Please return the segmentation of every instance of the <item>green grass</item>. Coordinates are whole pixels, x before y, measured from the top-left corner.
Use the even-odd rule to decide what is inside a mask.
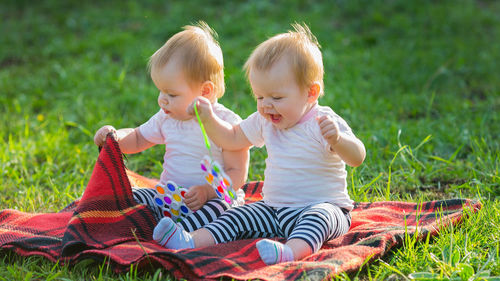
[[[307,22],[322,46],[325,68],[325,95],[319,102],[331,107],[346,119],[368,150],[363,166],[349,170],[350,193],[355,201],[401,200],[415,202],[447,198],[463,197],[481,200],[485,206],[458,227],[445,229],[435,239],[420,241],[408,236],[404,247],[364,267],[361,271],[338,277],[349,280],[403,280],[427,276],[431,279],[473,278],[500,276],[500,177],[499,172],[500,140],[500,1],[327,1],[214,1],[210,4],[199,1],[96,1],[6,1],[0,4],[0,177],[0,209],[12,208],[30,212],[55,212],[82,194],[98,154],[91,137],[102,125],[111,124],[117,127],[135,127],[147,120],[157,109],[156,100],[157,92],[146,71],[148,57],[183,26],[201,19],[206,21],[218,32],[225,57],[226,94],[220,101],[245,118],[256,109],[241,67],[253,48],[268,37],[290,29],[290,22]],[[74,280],[155,280],[155,272],[114,275],[106,265],[85,261],[74,267],[56,265],[41,258],[22,258],[7,253],[0,262],[0,280]],[[146,176],[158,177],[161,171],[162,147],[156,147],[137,155],[128,156],[127,167]],[[263,177],[265,150],[254,149],[252,155],[249,178],[254,181]],[[168,278],[168,271],[157,271],[156,280]]]

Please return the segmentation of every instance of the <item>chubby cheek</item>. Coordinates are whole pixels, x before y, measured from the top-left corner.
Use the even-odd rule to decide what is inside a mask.
[[[257,105],[257,111],[262,114],[263,112],[263,108],[261,106]]]
[[[190,104],[190,101],[179,101],[174,104],[173,102],[171,105],[171,109],[176,111],[177,113],[178,114],[184,118],[187,118],[191,116],[187,113],[187,109]]]
[[[191,103],[193,101],[191,100],[184,100],[181,102],[177,103],[177,106],[181,112],[185,113],[187,116],[187,109]]]

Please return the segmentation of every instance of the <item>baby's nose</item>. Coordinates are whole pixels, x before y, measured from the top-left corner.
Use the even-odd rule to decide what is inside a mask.
[[[158,102],[160,106],[163,105],[168,105],[168,99],[161,95],[158,98]]]

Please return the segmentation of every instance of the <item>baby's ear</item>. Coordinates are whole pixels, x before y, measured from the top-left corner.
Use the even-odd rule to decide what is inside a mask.
[[[211,99],[215,92],[215,86],[213,82],[208,80],[202,83],[201,91],[201,95],[206,98],[209,99]]]
[[[308,101],[309,103],[313,103],[316,102],[319,96],[321,90],[321,86],[319,82],[314,82],[310,87],[308,91]]]

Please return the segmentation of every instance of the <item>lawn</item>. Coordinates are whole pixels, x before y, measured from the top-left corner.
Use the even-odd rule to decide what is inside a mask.
[[[0,209],[11,208],[29,212],[56,212],[81,195],[88,181],[98,153],[92,139],[95,131],[103,125],[110,124],[118,128],[139,126],[157,111],[157,92],[147,73],[148,57],[183,26],[203,19],[218,32],[225,62],[226,95],[219,101],[245,118],[255,111],[255,103],[242,69],[245,60],[256,45],[274,34],[289,30],[292,22],[306,22],[322,46],[325,69],[325,95],[319,103],[331,107],[347,121],[366,146],[367,156],[363,166],[349,169],[349,192],[355,201],[399,200],[415,202],[462,197],[481,200],[484,207],[458,227],[445,229],[434,240],[414,241],[410,236],[405,242],[405,246],[351,274],[338,277],[347,280],[390,280],[422,279],[424,275],[445,280],[469,277],[476,280],[500,275],[500,65],[500,1],[494,1],[217,1],[57,1],[6,1],[0,3],[0,191]],[[169,280],[168,271],[144,273],[133,271],[117,276],[104,264],[83,262],[73,267],[56,265],[41,258],[23,258],[3,252],[0,264],[0,280],[118,280]],[[161,171],[162,147],[155,147],[139,154],[128,156],[127,167],[146,176],[158,178]],[[265,149],[252,149],[249,180],[263,179]]]

